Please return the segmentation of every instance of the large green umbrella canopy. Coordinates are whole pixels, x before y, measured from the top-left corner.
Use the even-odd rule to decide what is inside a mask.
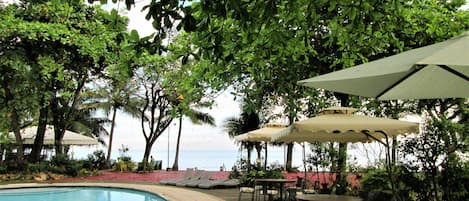
[[[464,34],[442,42],[404,52],[399,54],[349,68],[304,80],[299,81],[298,84],[306,86],[325,89],[338,92],[368,97],[374,97],[382,100],[403,99],[422,99],[445,98],[462,98],[469,97],[469,32],[465,32]]]

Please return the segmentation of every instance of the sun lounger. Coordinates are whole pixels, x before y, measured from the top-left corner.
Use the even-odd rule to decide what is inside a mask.
[[[210,180],[199,184],[198,187],[201,188],[205,189],[216,188],[230,188],[239,186],[240,182],[239,179],[217,179],[215,180]]]
[[[177,184],[174,185],[182,187],[186,186],[186,184],[200,179],[201,178],[204,171],[198,170],[196,170],[193,176],[187,179],[182,180],[175,183]]]
[[[164,180],[162,180],[158,183],[165,185],[176,185],[176,183],[191,178],[194,171],[192,168],[187,168],[185,172],[183,177],[181,178],[172,178]]]
[[[199,188],[208,189],[214,188],[219,186],[224,182],[230,180],[228,179],[214,179],[216,180],[211,180],[202,182],[198,184],[198,186]]]
[[[210,177],[211,178],[213,174],[209,172],[203,172],[203,173],[199,180],[194,180],[190,181],[185,184],[186,187],[198,187],[199,184],[210,181]]]
[[[234,187],[238,187],[240,184],[240,180],[238,179],[230,179],[224,182],[219,186],[227,188]]]

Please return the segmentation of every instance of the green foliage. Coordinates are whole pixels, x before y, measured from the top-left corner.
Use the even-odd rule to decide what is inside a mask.
[[[113,171],[128,172],[134,171],[136,167],[136,164],[130,160],[130,157],[119,157],[116,162],[116,163],[112,165],[112,169]]]
[[[57,156],[53,156],[50,162],[50,168],[49,170],[54,173],[63,174],[71,176],[77,176],[82,168],[83,164],[82,165],[82,161],[78,161],[72,160],[68,158],[64,155],[55,155]]]
[[[8,173],[8,169],[6,165],[2,164],[1,166],[0,164],[0,174],[4,174]]]
[[[399,178],[403,185],[399,188],[401,196],[406,196],[413,200],[458,200],[466,198],[469,195],[466,184],[468,180],[467,162],[460,158],[460,153],[467,153],[466,137],[467,125],[464,123],[458,123],[454,120],[447,119],[444,110],[440,110],[438,115],[433,116],[426,124],[422,134],[414,138],[409,139],[401,146],[405,154],[410,156],[400,172]],[[459,120],[465,119],[466,114],[461,114],[462,119]],[[444,105],[439,105],[440,109],[444,108]]]
[[[360,182],[361,182],[361,188],[364,192],[379,191],[387,190],[389,191],[391,190],[391,186],[388,175],[387,171],[384,169],[372,169],[365,173],[364,174]]]
[[[284,178],[283,171],[283,167],[279,165],[275,164],[273,164],[265,169],[256,166],[248,163],[248,161],[242,160],[236,162],[238,163],[233,167],[231,172],[230,173],[230,178],[238,178],[243,186],[253,186],[254,184],[255,179],[264,178]]]
[[[290,123],[302,116],[302,112],[308,114],[330,102],[323,99],[333,99],[330,94],[296,85],[297,81],[395,54],[404,50],[416,48],[450,38],[469,28],[468,13],[458,9],[464,2],[460,1],[449,3],[438,1],[414,1],[404,0],[382,1],[309,1],[305,0],[295,1],[251,1],[241,2],[234,0],[220,2],[205,0],[193,3],[194,16],[198,24],[198,29],[193,35],[195,45],[200,47],[201,65],[195,65],[194,76],[205,81],[215,90],[224,89],[228,86],[234,86],[234,94],[248,97],[247,107],[266,111],[278,105],[285,109],[275,117],[287,119]]]
[[[462,161],[458,159],[451,159],[448,164],[445,165],[443,171],[442,169],[442,174],[440,182],[443,192],[442,196],[443,200],[467,200],[469,197],[469,161]]]
[[[34,173],[47,172],[49,171],[51,166],[50,165],[49,161],[40,161],[42,162],[32,163],[28,163],[27,170],[28,173]]]
[[[13,99],[6,97],[0,97],[3,100],[8,100],[9,104],[15,104],[17,107],[10,107],[5,111],[0,111],[2,119],[12,113],[19,116],[18,120],[12,119],[11,125],[20,125],[24,119],[40,120],[39,126],[51,123],[56,127],[56,139],[62,138],[64,130],[70,127],[73,120],[78,98],[85,84],[102,75],[103,69],[108,65],[113,63],[117,57],[112,54],[117,47],[117,41],[121,38],[121,31],[125,31],[124,20],[119,20],[118,16],[110,17],[110,14],[97,7],[86,5],[82,1],[59,0],[51,1],[34,1],[18,4],[10,4],[0,11],[0,27],[2,31],[0,38],[2,57],[2,83],[12,83],[6,85],[2,85],[2,89],[10,89]],[[33,160],[37,160],[42,146],[40,144],[33,147]],[[58,140],[56,152],[60,154],[62,146]],[[51,113],[50,122],[43,121]],[[16,86],[15,83],[23,83]]]
[[[94,154],[90,154],[87,156],[87,160],[84,161],[83,168],[85,168],[89,170],[101,170],[105,167],[106,163],[106,158],[103,150],[97,150],[92,153]]]
[[[136,167],[136,165],[127,154],[127,153],[129,150],[129,148],[127,146],[123,145],[122,144],[120,149],[119,147],[120,156],[116,159],[118,160],[113,164],[112,165],[112,169],[113,171],[128,172],[133,171]]]

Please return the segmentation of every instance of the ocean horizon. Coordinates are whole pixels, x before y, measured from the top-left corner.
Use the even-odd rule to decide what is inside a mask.
[[[241,159],[246,159],[247,155],[246,151],[242,152],[235,150],[181,150],[179,154],[178,166],[180,170],[184,170],[188,168],[195,168],[213,171],[219,171],[221,167],[225,167],[225,171],[230,171],[235,164]],[[162,169],[171,168],[174,162],[175,154],[175,150],[170,150],[169,155],[169,164],[168,161],[168,150],[159,150],[157,151],[152,151],[150,156],[153,156],[154,160],[158,160],[162,161]],[[283,149],[273,149],[268,151],[268,164],[284,164],[285,156]],[[86,159],[88,155],[99,149],[74,148],[71,156],[75,159]],[[130,150],[125,154],[131,158],[133,162],[139,162],[142,160],[144,151],[136,150]],[[293,167],[302,167],[302,160],[300,153],[297,153],[293,158]],[[120,156],[119,152],[117,150],[112,153],[111,158],[115,160]],[[252,154],[252,162],[256,161],[257,152],[253,151]],[[262,157],[264,157],[264,152],[263,150]]]
[[[226,171],[230,171],[234,165],[236,165],[239,160],[247,158],[247,153],[244,149],[241,153],[239,150],[221,150],[217,149],[209,150],[187,150],[181,149],[179,155],[179,160],[178,165],[180,170],[184,170],[188,168],[195,168],[213,171],[218,171],[224,166]],[[379,144],[375,143],[369,143],[366,149],[363,147],[349,145],[347,163],[357,165],[364,167],[371,165],[380,158],[384,158],[384,152],[380,151]],[[153,156],[154,160],[160,160],[162,163],[162,169],[171,168],[174,162],[175,154],[175,150],[170,150],[168,155],[168,150],[155,148],[150,155]],[[285,147],[273,146],[268,148],[268,165],[275,164],[284,166],[285,158]],[[75,159],[86,159],[88,155],[97,150],[107,151],[106,149],[98,147],[72,147],[70,155]],[[293,158],[292,165],[300,170],[304,170],[303,163],[303,149],[299,146],[295,146],[293,152]],[[124,155],[131,157],[133,162],[141,162],[144,151],[136,148],[131,148]],[[117,150],[113,150],[111,158],[115,160],[122,154]],[[254,163],[257,156],[257,151],[252,151],[251,162]],[[310,151],[306,149],[306,156],[310,155]],[[263,149],[261,157],[264,157],[265,152]]]

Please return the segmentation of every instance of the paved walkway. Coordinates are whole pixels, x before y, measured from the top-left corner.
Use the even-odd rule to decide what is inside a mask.
[[[171,178],[182,178],[185,171],[166,171],[162,170],[149,173],[126,173],[103,171],[101,175],[97,176],[83,177],[66,178],[54,181],[54,185],[58,185],[70,183],[89,184],[93,185],[97,183],[101,185],[124,185],[125,187],[132,186],[139,186],[146,189],[154,189],[158,194],[167,196],[168,198],[174,194],[174,196],[182,195],[184,197],[175,197],[170,200],[176,201],[180,200],[185,201],[184,196],[196,197],[193,199],[201,197],[208,200],[215,200],[238,201],[238,188],[222,189],[204,189],[179,187],[163,186],[158,184],[160,180]],[[315,195],[313,200],[322,201],[330,200],[333,201],[359,201],[359,198],[328,195]],[[229,172],[212,171],[214,179],[229,177]],[[284,176],[291,179],[296,179],[297,176],[304,177],[304,173],[288,173]],[[358,178],[354,175],[349,175],[349,181],[354,185],[358,185]],[[318,175],[321,182],[328,179],[331,175],[327,173]],[[310,180],[315,180],[318,178],[316,174],[312,173],[308,173],[306,177]],[[241,200],[251,200],[250,195],[244,195]],[[196,195],[191,195],[194,191]],[[160,193],[163,189],[164,194]],[[206,198],[202,196],[209,196]]]
[[[64,178],[59,181],[71,181],[69,182],[78,181],[105,181],[128,182],[157,183],[162,180],[170,178],[182,178],[185,171],[168,171],[161,170],[148,173],[123,173],[119,172],[103,171],[101,175],[98,176],[82,177]],[[319,176],[314,173],[307,173],[308,180],[312,183],[318,179],[321,183],[325,182],[327,183],[331,183],[330,179],[335,177],[329,173],[320,173]],[[227,178],[229,177],[230,172],[226,171],[221,172],[219,171],[208,171],[212,173],[214,179]],[[359,186],[359,178],[353,174],[348,174],[348,181],[354,186]],[[297,179],[297,177],[305,177],[304,172],[297,173],[286,173],[284,176],[289,179]]]

